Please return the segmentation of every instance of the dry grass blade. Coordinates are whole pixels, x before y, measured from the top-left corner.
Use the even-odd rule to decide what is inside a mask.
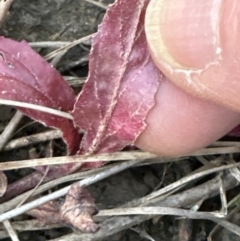
[[[41,142],[43,142],[55,139],[62,138],[62,132],[59,130],[49,130],[51,131],[47,131],[40,133],[31,135],[11,140],[4,148],[4,150],[8,151],[13,149],[23,147],[29,145],[35,144]]]
[[[0,197],[2,197],[5,193],[7,189],[8,181],[7,182],[7,177],[4,172],[0,171]]]
[[[141,224],[141,228],[140,225],[138,226],[130,229],[133,231],[139,234],[140,236],[141,237],[147,240],[152,241],[157,241],[151,237],[146,231],[144,226],[142,225]]]
[[[106,162],[112,161],[127,160],[148,159],[158,157],[155,155],[150,153],[137,151],[132,151],[134,152],[122,152],[110,153],[102,154],[88,155],[70,156],[54,157],[48,158],[34,159],[22,161],[17,161],[0,163],[0,170],[9,170],[23,168],[40,166],[51,165],[56,165],[72,163],[81,163],[105,161]],[[166,162],[170,160],[168,159],[164,159],[164,158],[159,160],[159,162]]]
[[[21,120],[23,116],[23,114],[19,111],[17,111],[11,120],[5,128],[1,135],[0,136],[0,150],[2,150],[5,145],[8,141],[12,135],[15,129]]]
[[[214,240],[213,237],[218,234],[222,231],[221,225],[219,224],[218,223],[210,233],[208,236],[208,241],[209,241],[212,240],[210,241]],[[235,214],[239,212],[240,211],[240,207],[237,207],[231,211],[227,216],[225,219],[226,220],[230,220],[234,215]]]
[[[240,170],[237,168],[232,168],[230,171],[233,176],[239,181],[240,181]]]
[[[0,232],[0,239],[8,238],[9,236],[7,232],[8,231],[3,230],[1,231]]]
[[[211,220],[224,227],[236,234],[240,237],[240,227],[225,220],[218,218],[215,213],[199,212],[198,212],[176,208],[162,207],[136,207],[134,208],[123,208],[107,210],[103,210],[99,212],[98,216],[115,216],[136,215],[168,215],[181,216],[186,218]]]
[[[239,203],[240,195],[239,193],[238,195],[231,200],[228,204],[227,206],[229,209],[233,209],[229,212],[228,213],[226,217],[225,220],[231,220],[232,217],[237,213],[239,213],[240,209]],[[210,233],[208,237],[208,241],[213,240],[213,236],[214,238],[216,234],[217,235],[223,230],[220,227],[220,225],[216,225],[216,227],[214,227],[214,228]],[[234,207],[236,208],[233,208]]]
[[[58,68],[60,72],[64,72],[69,70],[77,66],[82,65],[87,63],[89,59],[88,55],[86,55],[84,56],[79,59],[75,61],[72,61],[64,63],[60,66]]]
[[[30,109],[31,109],[47,113],[51,114],[65,118],[70,119],[72,120],[73,118],[70,114],[65,112],[50,108],[43,106],[32,104],[24,102],[14,101],[10,100],[0,99],[0,104],[12,106],[25,108]]]
[[[0,214],[0,222],[2,222],[6,220],[14,217],[24,213],[28,211],[45,203],[63,196],[67,194],[67,193],[71,187],[71,185],[64,188],[47,195],[38,199],[28,203],[20,207],[14,209],[5,213]],[[111,168],[110,169],[97,174],[81,181],[79,181],[79,185],[82,186],[87,186],[92,184],[103,179],[113,175],[126,169],[136,165],[138,163],[142,161],[131,160],[133,161],[124,162]]]
[[[240,146],[240,142],[236,141],[217,141],[211,144],[212,147],[215,147],[213,146],[218,147],[222,147],[220,146],[224,147],[235,146]]]
[[[197,151],[190,155],[188,156],[198,156],[213,155],[228,154],[235,153],[239,153],[240,151],[240,147],[236,146],[230,146],[232,147],[227,147],[211,148],[205,148],[201,150]]]
[[[159,190],[154,192],[143,198],[142,197],[142,202],[146,202],[151,200],[152,199],[156,198],[173,190],[179,188],[188,183],[192,181],[194,181],[202,177],[213,173],[218,172],[225,170],[230,169],[234,167],[233,165],[237,165],[235,167],[240,165],[240,163],[234,163],[236,164],[232,164],[218,167],[213,168],[197,173],[184,177],[181,179]]]
[[[69,76],[64,76],[64,79],[68,82],[70,86],[75,87],[79,87],[85,83],[86,82],[86,78],[77,77]]]
[[[64,47],[72,43],[73,42],[65,41],[44,41],[40,42],[29,42],[29,44],[31,47],[42,48],[59,48]]]
[[[46,176],[49,170],[49,166],[48,165],[43,176],[42,177],[42,178],[39,182],[34,188],[35,189],[33,189],[29,192],[27,196],[25,196],[25,198],[21,200],[21,202],[16,206],[19,207],[24,203],[31,197],[33,196],[36,191],[42,183]]]
[[[26,198],[31,194],[34,196],[38,194],[40,194],[48,190],[57,186],[57,185],[71,181],[81,180],[82,179],[87,178],[93,175],[95,175],[99,173],[112,167],[113,166],[109,165],[100,168],[87,171],[73,174],[59,178],[42,185],[32,194],[32,190],[29,191],[23,194],[19,195],[11,200],[4,203],[0,205],[0,212],[2,213],[7,211],[16,207],[18,203],[19,203]]]
[[[221,208],[221,214],[222,212],[225,217],[227,214],[227,210],[228,212],[227,207],[227,200],[225,191],[223,185],[222,180],[220,176],[219,174],[220,189],[219,190],[222,207]],[[231,172],[231,169],[230,170]]]
[[[8,220],[7,220],[3,222],[4,226],[6,229],[8,233],[11,238],[12,241],[19,241],[19,239],[17,235],[17,234],[13,228],[11,224]]]
[[[94,4],[94,5],[106,10],[107,8],[107,6],[99,2],[92,0],[84,0],[87,2]]]
[[[101,240],[114,234],[150,219],[152,218],[152,216],[144,215],[128,216],[111,217],[105,220],[101,224],[101,229],[97,233],[93,234],[72,234],[66,235],[56,239],[48,240],[51,241],[64,241],[69,240],[67,241],[92,240]],[[190,189],[179,194],[173,195],[168,197],[164,200],[159,201],[157,200],[152,200],[152,204],[157,206],[174,207],[188,207],[199,201],[199,200],[211,198],[219,193],[219,181],[218,177],[196,187]],[[236,186],[237,184],[236,180],[229,174],[223,177],[223,181],[224,189],[228,190]],[[138,201],[141,202],[141,200]]]
[[[53,224],[43,225],[40,220],[34,219],[29,219],[31,220],[17,221],[11,223],[11,224],[14,229],[18,231],[38,230],[45,230],[54,228],[58,228],[62,226],[58,224]],[[4,226],[0,226],[0,230],[3,230],[4,228]]]
[[[178,230],[178,240],[185,241],[190,241],[192,240],[193,224],[193,220],[191,219],[181,219],[180,221],[179,219]]]
[[[58,165],[63,164],[80,162],[84,163],[89,162],[107,161],[131,160],[136,159],[146,159],[157,158],[158,156],[150,153],[137,151],[130,152],[121,152],[102,154],[93,155],[73,156],[56,157],[48,158],[35,159],[19,161],[0,163],[0,170],[7,170],[24,168],[31,167],[50,165]],[[202,154],[200,153],[205,153],[205,155],[214,155],[222,153],[235,153],[240,151],[239,147],[226,147],[224,148],[206,148],[200,151],[194,153],[189,156],[197,156]],[[159,158],[159,163],[165,163],[173,160],[168,158]],[[180,158],[176,158],[175,161],[180,160]],[[232,167],[239,166],[237,165]]]
[[[19,221],[11,222],[11,224],[14,230],[19,231],[25,231],[46,230],[55,228],[59,228],[63,226],[55,224],[48,225],[44,225],[39,221],[35,219],[31,220]],[[4,230],[5,228],[4,226],[0,226],[0,239],[6,238],[9,237],[8,233]],[[6,220],[5,222],[7,222]]]
[[[5,220],[16,216],[25,212],[29,210],[45,203],[52,200],[62,196],[66,194],[70,187],[71,186],[69,186],[50,194],[37,200],[31,202],[22,206],[22,207],[14,209],[8,212],[4,213],[0,215],[0,221],[4,221]],[[86,186],[114,174],[127,168],[135,165],[139,161],[130,161],[128,162],[122,163],[106,171],[104,171],[91,177],[85,179],[79,182],[80,185],[84,185]],[[224,166],[222,167],[214,168],[211,170],[206,171],[205,174],[209,174],[217,171],[221,171],[234,166],[236,166],[236,164],[232,164],[230,165]],[[150,198],[148,197],[142,200],[147,200]],[[155,197],[156,197],[156,193],[155,195],[149,195]]]
[[[136,215],[167,215],[180,216],[184,218],[199,219],[208,219],[210,220],[214,218],[218,218],[215,214],[215,213],[202,212],[198,212],[190,210],[183,209],[177,208],[163,207],[150,206],[146,207],[138,207],[124,208],[120,208],[105,210],[100,210],[98,214],[97,215],[98,217],[111,216],[115,216]]]
[[[66,183],[66,182],[79,180],[90,177],[90,176],[95,175],[105,170],[107,170],[119,164],[109,164],[111,165],[104,166],[97,169],[93,169],[72,174],[56,179],[40,186],[34,193],[32,196],[34,196],[38,194],[40,194],[50,189],[55,187],[60,184]],[[18,203],[19,203],[24,199],[30,194],[31,194],[32,190],[28,191],[23,194],[19,195],[11,200],[1,204],[0,207],[0,212],[2,213],[16,207]],[[140,166],[146,163],[141,163],[141,162],[136,165],[136,166]]]
[[[240,170],[236,167],[237,168],[232,168],[230,171],[230,172],[233,176],[234,177],[239,181],[240,181]],[[229,161],[229,163],[236,163],[234,159],[231,157]]]
[[[45,59],[48,60],[49,60],[57,55],[61,52],[64,52],[75,46],[88,40],[94,36],[94,34],[91,34],[89,35],[74,41],[67,45],[57,49],[58,50],[56,50],[45,56]]]
[[[216,180],[209,181],[208,183],[204,184],[192,189],[179,194],[173,196],[169,196],[165,201],[162,201],[158,204],[164,206],[168,205],[173,206],[171,205],[178,206],[184,206],[184,203],[188,206],[190,205],[184,202],[188,202],[190,201],[195,203],[198,198],[202,199],[202,196],[210,197],[214,195],[216,195],[216,193],[219,189],[219,177],[218,177],[214,179]],[[71,241],[78,240],[82,238],[84,238],[80,240],[98,240],[100,238],[96,238],[95,235],[91,236],[91,239],[89,235],[82,234],[81,236],[80,236],[73,234],[66,237],[63,239],[64,237],[55,240],[67,240]],[[120,221],[118,221],[113,222],[112,218],[111,221],[111,225],[106,226],[112,230],[113,229],[113,233],[117,232],[123,223],[123,220],[130,220],[126,217],[122,217],[116,218],[118,217],[114,218]],[[225,182],[223,184],[224,188],[228,189],[233,186],[228,184],[232,182],[229,178],[232,178],[233,181],[234,180],[230,175],[224,177]],[[136,223],[137,220],[141,221],[144,217],[144,220],[149,219],[149,217],[143,216],[138,216],[135,218],[130,218],[131,224],[134,225],[134,219]],[[106,230],[104,224],[103,226],[103,231],[97,236],[105,237],[109,235],[109,234]],[[14,224],[14,228],[18,230],[25,230],[27,229],[22,229],[21,225],[19,226],[15,226]],[[35,227],[37,223],[34,227],[30,228],[30,230],[35,230],[40,228]],[[112,227],[112,226],[115,222],[116,226],[116,228]],[[226,180],[228,180],[228,183],[226,187],[226,184]],[[49,226],[50,229],[53,226]]]

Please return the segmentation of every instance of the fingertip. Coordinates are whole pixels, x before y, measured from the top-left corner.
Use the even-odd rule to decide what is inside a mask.
[[[240,24],[240,0],[213,1],[215,0],[204,1],[192,0],[193,1],[183,0],[151,0],[147,10],[145,21],[145,29],[149,47],[152,57],[156,64],[168,78],[181,88],[195,96],[213,101],[228,108],[240,112],[240,70],[239,65],[240,59],[239,34],[238,27]]]
[[[151,110],[146,119],[147,127],[139,137],[136,143],[137,146],[146,151],[152,152],[164,156],[179,156],[189,154],[208,145],[226,134],[236,126],[237,126],[240,121],[240,114],[227,109],[211,102],[194,97],[186,93],[169,81],[166,80],[162,82],[156,96],[156,103],[153,109]]]
[[[203,68],[217,57],[216,54],[216,48],[218,47],[217,32],[218,21],[215,17],[221,6],[220,4],[214,4],[215,1],[183,0],[150,0],[146,14],[145,29],[149,46],[157,62],[160,60],[158,64],[162,65],[162,63],[170,65],[172,68],[195,69]]]

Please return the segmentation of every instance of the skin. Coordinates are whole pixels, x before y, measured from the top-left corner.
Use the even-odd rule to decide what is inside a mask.
[[[151,0],[147,12],[145,20],[145,28],[150,51],[153,59],[161,71],[167,76],[167,80],[163,81],[156,95],[156,104],[147,117],[147,127],[137,140],[137,146],[144,150],[166,156],[176,156],[191,153],[212,143],[226,134],[240,123],[240,72],[239,68],[240,56],[239,33],[240,17],[240,0],[210,0],[206,1],[192,0]]]

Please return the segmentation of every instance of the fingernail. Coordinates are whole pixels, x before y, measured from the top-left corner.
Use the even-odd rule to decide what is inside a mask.
[[[149,46],[155,58],[159,59],[164,62],[175,68],[198,69],[202,69],[212,62],[216,60],[221,50],[219,47],[218,32],[220,8],[221,8],[221,1],[217,0],[200,1],[196,0],[151,0],[146,13],[145,26],[146,33]]]

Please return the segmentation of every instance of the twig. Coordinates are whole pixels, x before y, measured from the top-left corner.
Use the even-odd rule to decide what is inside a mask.
[[[5,228],[6,228],[7,231],[12,240],[13,241],[19,241],[17,234],[13,228],[10,222],[8,221],[10,220],[5,220],[3,223]]]
[[[5,19],[9,9],[12,4],[14,0],[0,0],[0,26],[2,25]]]
[[[0,215],[0,222],[1,222],[19,215],[23,213],[45,203],[63,196],[67,194],[68,191],[71,187],[71,185],[68,186],[38,199],[23,205],[23,206],[14,209],[5,213],[1,214]],[[130,161],[122,163],[110,169],[97,174],[91,177],[85,179],[78,182],[80,186],[87,186],[92,184],[103,179],[122,171],[135,165],[141,161],[139,161],[133,160],[135,161]]]
[[[24,102],[15,101],[11,100],[0,99],[0,104],[13,106],[18,107],[26,108],[51,114],[62,117],[73,120],[73,118],[70,114],[65,112],[50,108],[43,106],[32,104]]]
[[[47,131],[36,134],[31,135],[11,140],[4,148],[5,151],[11,150],[17,148],[23,147],[29,145],[36,144],[36,143],[48,141],[54,139],[62,138],[62,132],[59,130],[49,130],[51,131]]]
[[[5,128],[1,135],[0,136],[0,151],[1,151],[12,135],[15,129],[21,120],[23,116],[23,114],[19,111],[17,111],[11,120]]]

